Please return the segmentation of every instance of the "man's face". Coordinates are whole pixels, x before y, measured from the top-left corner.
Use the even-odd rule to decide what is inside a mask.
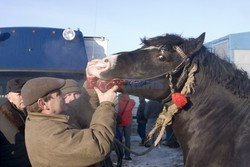
[[[74,100],[79,98],[81,95],[80,93],[76,92],[71,92],[73,93],[68,93],[64,95],[64,100],[66,104],[67,104]]]
[[[23,103],[23,100],[21,96],[21,93],[9,92],[7,96],[8,100],[16,106],[19,110],[23,110],[25,107]]]
[[[67,107],[64,101],[63,96],[61,92],[54,92],[56,93],[52,93],[51,96],[50,100],[47,101],[49,102],[46,102],[48,106],[49,112],[51,114],[58,114],[66,110],[67,108]]]

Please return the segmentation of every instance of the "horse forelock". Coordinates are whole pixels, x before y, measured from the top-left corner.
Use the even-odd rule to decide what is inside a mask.
[[[150,50],[155,49],[160,50],[161,48],[162,47],[150,46],[146,46],[148,47],[144,47],[140,50]]]
[[[144,44],[142,48],[151,46],[164,47],[169,48],[173,48],[171,47],[178,45],[176,46],[180,45],[186,41],[187,41],[187,40],[183,38],[179,35],[173,34],[166,34],[166,35],[154,37],[155,38],[148,38],[148,40],[145,36],[142,40],[141,38],[142,44]]]

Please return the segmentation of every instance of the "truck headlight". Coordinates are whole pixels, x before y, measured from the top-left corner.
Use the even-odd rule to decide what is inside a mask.
[[[74,30],[73,30],[69,28],[68,28],[64,30],[62,34],[64,39],[67,40],[73,40],[75,38],[75,34]]]

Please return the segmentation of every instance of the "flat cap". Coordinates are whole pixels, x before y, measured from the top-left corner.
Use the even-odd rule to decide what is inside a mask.
[[[21,90],[21,94],[25,106],[28,106],[35,103],[39,98],[43,97],[48,94],[56,90],[58,90],[65,85],[65,81],[66,80],[57,78],[49,77],[39,77],[37,78],[31,79],[27,81],[24,85]]]
[[[27,80],[19,78],[15,78],[10,80],[7,82],[6,91],[7,89],[7,94],[10,92],[20,93],[21,92],[21,88],[22,88],[26,81]]]
[[[65,85],[60,89],[63,94],[67,94],[69,93],[76,92],[81,93],[81,88],[79,84],[75,80],[71,79],[66,79],[65,81]]]

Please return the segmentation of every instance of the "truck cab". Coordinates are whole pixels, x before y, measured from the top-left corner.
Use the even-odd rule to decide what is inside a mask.
[[[86,37],[87,47],[85,45],[85,38],[80,30],[63,29],[55,28],[31,27],[8,27],[4,28],[0,28],[0,105],[5,101],[6,89],[6,84],[8,80],[15,78],[23,78],[27,79],[44,76],[68,79],[73,79],[82,84],[85,79],[85,70],[88,60],[96,58],[101,58],[106,56],[107,48],[107,41],[105,38],[91,37]],[[98,57],[93,56],[95,51],[96,48],[97,55]],[[104,45],[96,40],[103,40]],[[89,48],[88,52],[85,48]]]

